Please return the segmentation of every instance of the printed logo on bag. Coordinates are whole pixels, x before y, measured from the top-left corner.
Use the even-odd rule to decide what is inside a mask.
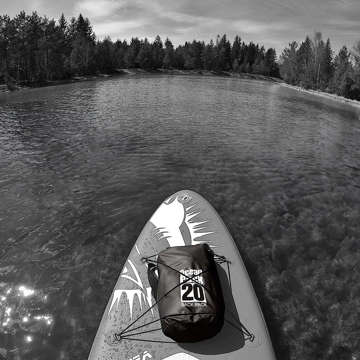
[[[180,276],[180,282],[181,302],[188,306],[206,306],[206,299],[204,285],[204,279],[201,273],[203,272],[202,269],[182,269]],[[191,280],[188,279],[191,278]]]

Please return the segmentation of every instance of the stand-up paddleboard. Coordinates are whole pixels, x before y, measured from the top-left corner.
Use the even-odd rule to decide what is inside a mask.
[[[172,195],[162,203],[147,223],[136,242],[123,268],[104,313],[90,352],[89,360],[190,360],[225,359],[248,360],[275,360],[270,338],[253,288],[235,243],[218,214],[207,201],[195,192],[186,190]],[[218,270],[225,302],[225,322],[223,328],[215,337],[195,343],[176,343],[162,333],[160,325],[158,311],[149,281],[148,272],[148,264],[142,260],[157,253],[168,247],[199,244],[206,241],[216,254],[226,257],[229,262],[218,266]],[[117,334],[127,328],[127,338],[117,338]]]

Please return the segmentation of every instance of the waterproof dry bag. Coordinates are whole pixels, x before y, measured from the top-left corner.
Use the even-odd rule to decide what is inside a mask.
[[[158,254],[157,264],[158,272],[157,298],[162,330],[165,335],[178,342],[194,342],[209,338],[215,335],[221,330],[224,320],[224,301],[213,252],[207,244],[199,244],[197,245],[169,247]]]

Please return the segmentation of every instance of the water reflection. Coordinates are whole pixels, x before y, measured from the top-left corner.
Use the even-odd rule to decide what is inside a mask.
[[[52,315],[47,312],[47,295],[41,290],[35,289],[25,285],[10,286],[9,284],[1,283],[0,290],[0,317],[1,321],[0,330],[0,346],[3,355],[7,359],[21,359],[29,353],[30,353],[33,346],[38,347],[43,341],[43,339],[50,336],[54,319]]]

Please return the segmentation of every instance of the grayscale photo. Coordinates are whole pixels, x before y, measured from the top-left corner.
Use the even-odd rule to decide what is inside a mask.
[[[0,0],[0,360],[360,360],[360,2],[356,0],[62,0]]]

